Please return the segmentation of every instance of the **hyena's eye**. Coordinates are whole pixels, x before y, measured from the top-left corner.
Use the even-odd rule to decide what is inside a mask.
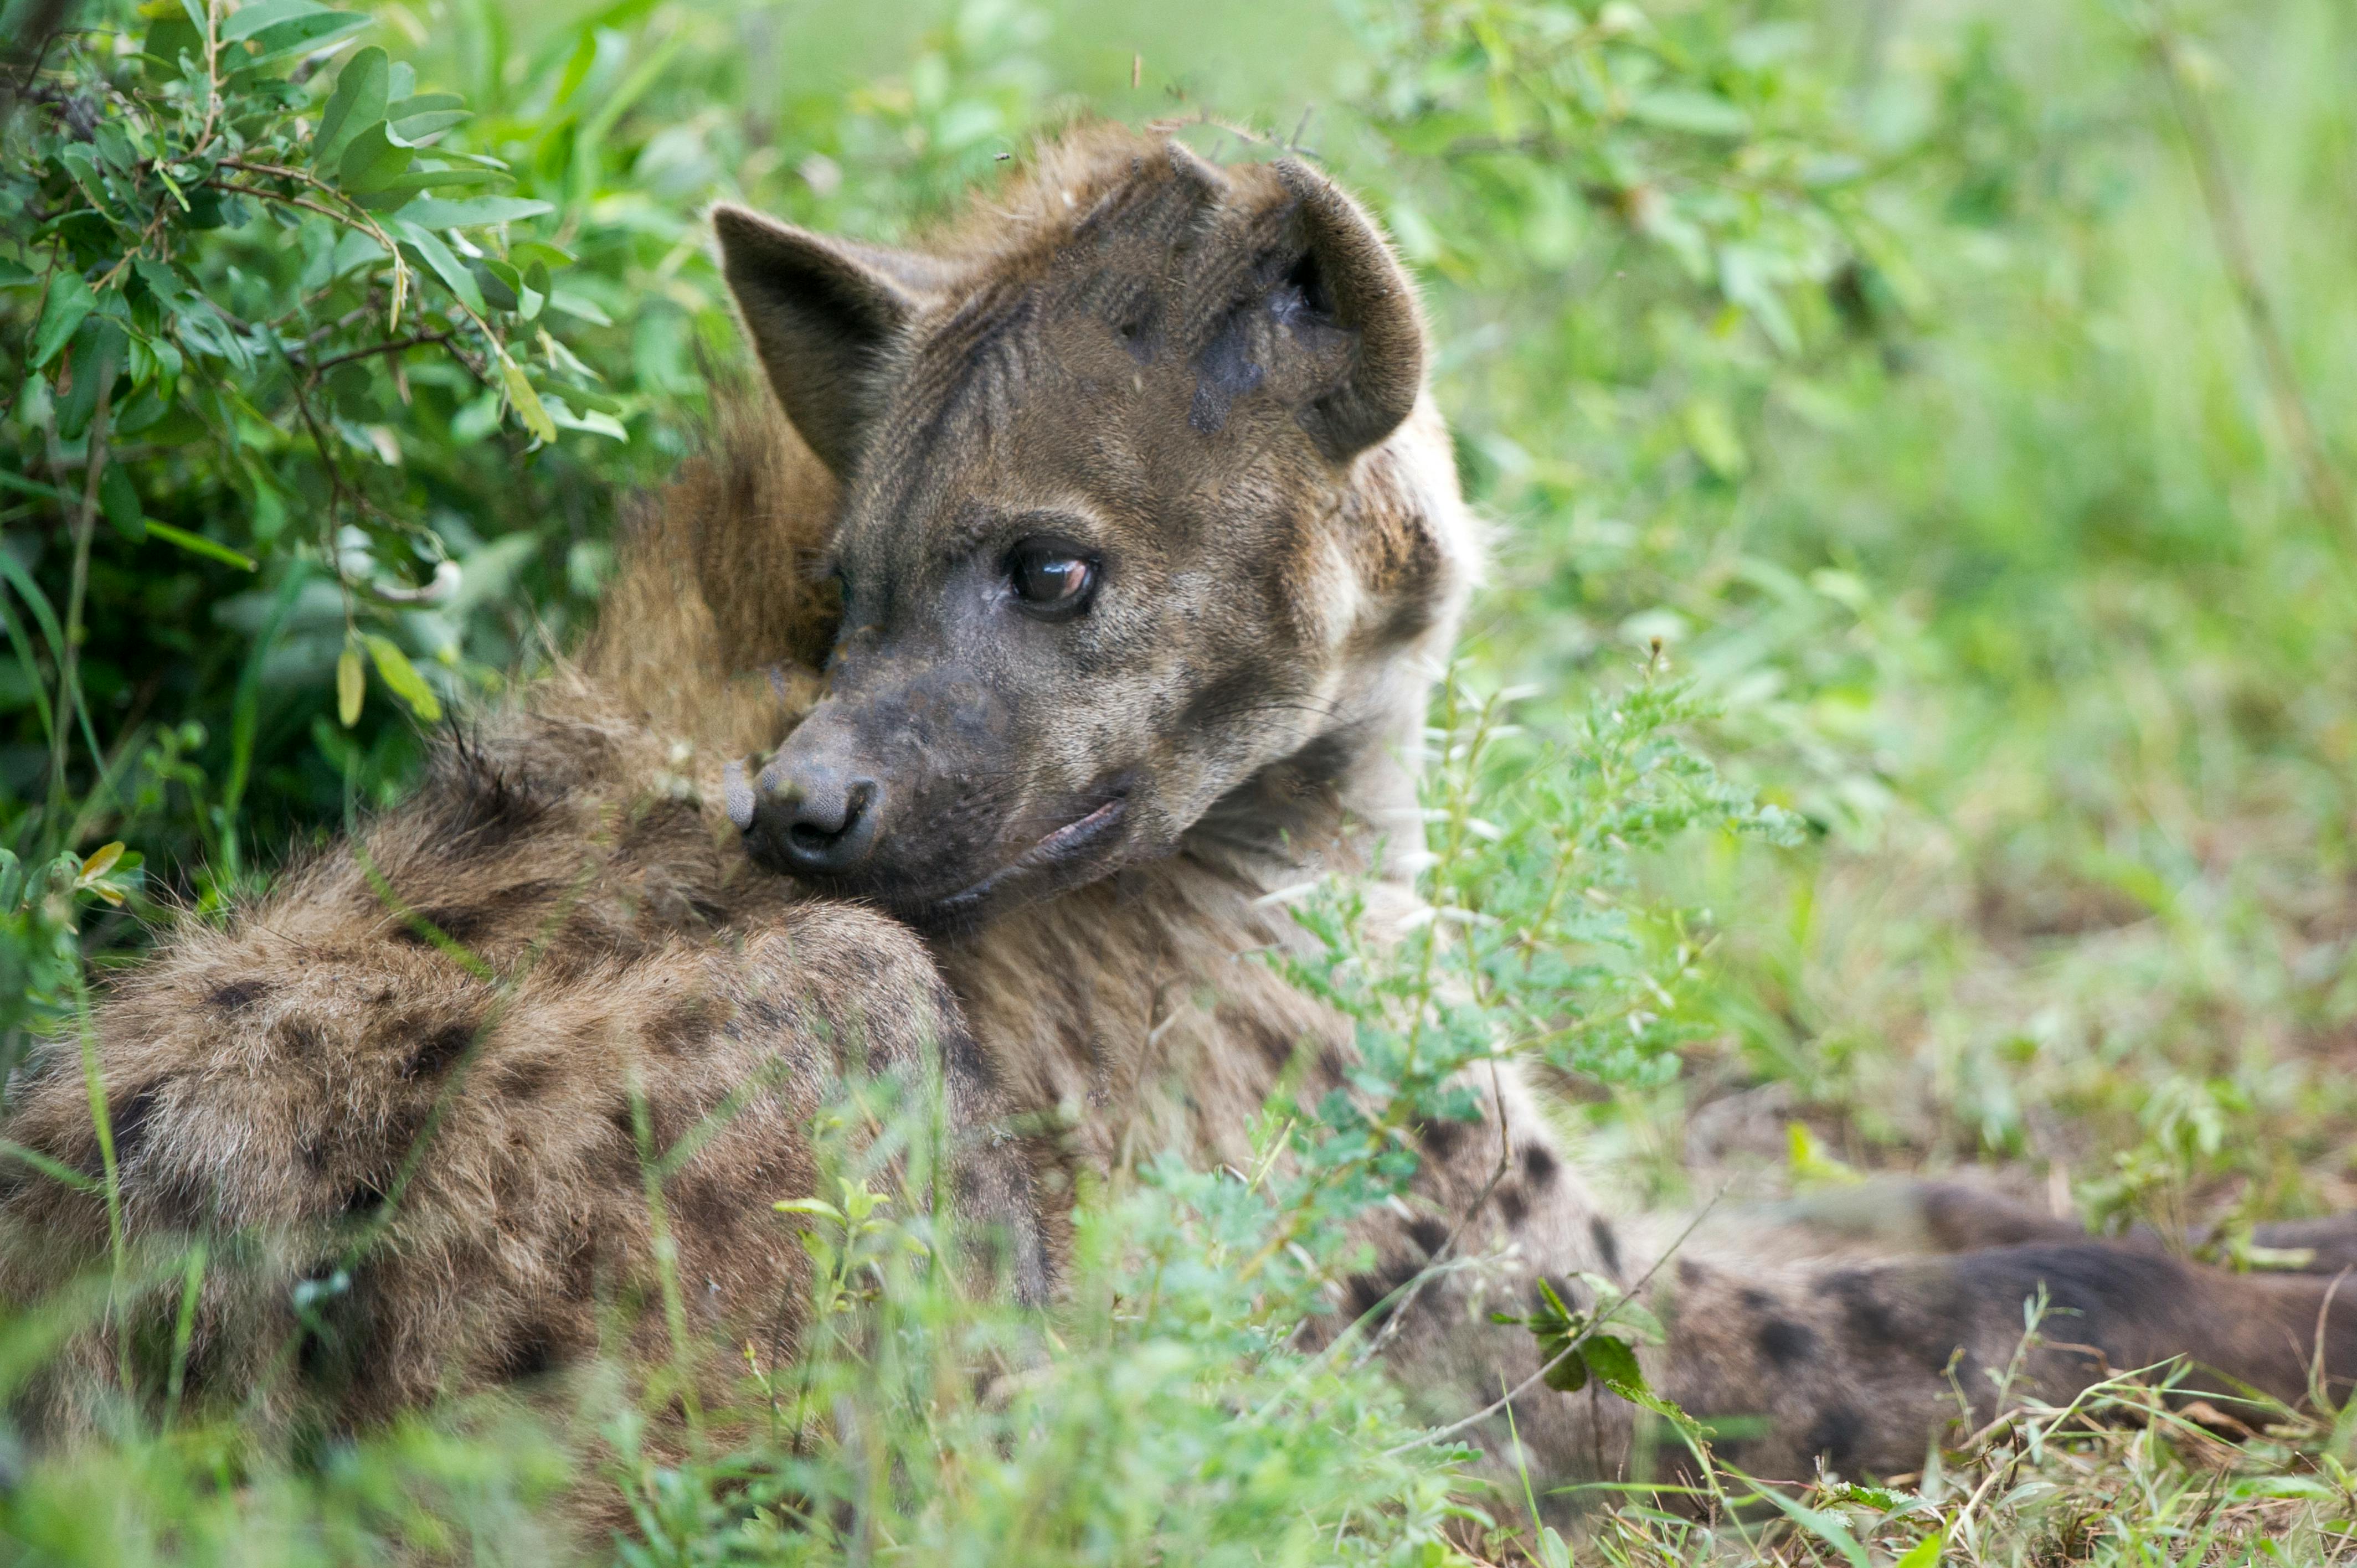
[[[1032,614],[1059,618],[1082,612],[1093,596],[1099,574],[1096,563],[1066,540],[1032,539],[1017,545],[1007,559],[1007,577],[1021,606]]]

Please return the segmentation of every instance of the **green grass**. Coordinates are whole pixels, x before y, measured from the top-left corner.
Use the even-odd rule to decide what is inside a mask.
[[[399,638],[448,696],[481,694],[528,654],[531,618],[573,625],[594,596],[614,489],[671,463],[697,401],[695,354],[729,351],[717,287],[690,228],[698,203],[723,194],[878,237],[941,207],[1033,127],[1084,109],[1134,119],[1200,113],[1308,144],[1385,215],[1425,279],[1469,486],[1497,525],[1496,566],[1467,643],[1469,686],[1535,685],[1515,716],[1540,741],[1576,737],[1591,693],[1627,688],[1653,652],[1717,710],[1694,729],[1726,774],[1798,816],[1805,833],[1782,848],[1709,831],[1641,848],[1623,889],[1641,961],[1706,936],[1705,962],[1653,1036],[1682,1070],[1589,1057],[1566,1122],[1631,1204],[1765,1192],[1847,1166],[1979,1171],[2022,1192],[2175,1235],[2237,1220],[2357,1204],[2357,551],[2312,467],[2357,489],[2357,13],[2333,0],[2197,4],[1675,0],[1637,8],[1355,1],[1328,5],[609,7],[387,6],[370,34],[482,111],[467,145],[511,163],[521,194],[543,195],[613,325],[559,328],[621,399],[627,440],[569,435],[527,460],[521,432],[466,425],[467,387],[424,382],[402,429],[418,455],[383,504],[477,563],[511,539],[504,589],[436,622],[325,594],[315,543],[256,532],[226,457],[141,458],[151,511],[262,557],[262,583],[101,537],[91,576],[89,706],[100,751],[138,759],[115,804],[78,750],[52,803],[34,695],[59,674],[36,628],[0,688],[5,822],[27,859],[126,839],[156,884],[201,898],[251,884],[224,844],[255,845],[264,865],[352,802],[396,793],[416,750],[406,719],[378,699],[353,730],[334,724],[333,659],[350,627]],[[1105,1203],[1062,1369],[1007,1411],[901,1403],[862,1440],[921,1479],[863,1514],[868,1533],[788,1538],[723,1506],[713,1473],[630,1467],[626,1405],[552,1428],[503,1407],[457,1412],[318,1462],[246,1453],[234,1423],[126,1432],[110,1450],[23,1473],[0,1498],[0,1554],[26,1561],[560,1557],[546,1522],[570,1476],[636,1499],[646,1562],[853,1560],[867,1551],[989,1561],[988,1541],[1028,1541],[1028,1561],[1322,1561],[1298,1523],[1314,1517],[1367,1558],[1433,1559],[1446,1515],[1440,1470],[1371,1463],[1399,1417],[1364,1380],[1291,1404],[1221,1272],[1149,1334],[1097,1316],[1121,1281],[1261,1223],[1179,1175]],[[2289,1419],[2241,1449],[2170,1420],[2089,1430],[2033,1419],[1889,1493],[1828,1491],[1776,1530],[1677,1524],[1633,1505],[1573,1543],[1582,1560],[1888,1560],[1938,1528],[1950,1563],[2327,1562],[2349,1555],[2351,1432]],[[18,1028],[68,1006],[56,925],[27,902]],[[10,550],[65,604],[64,513],[2,497]],[[907,1387],[938,1375],[936,1335],[968,1319],[902,1281]],[[1548,1553],[1515,1499],[1486,1498],[1500,1530],[1448,1525],[1469,1552]],[[2287,360],[2272,368],[2231,261],[2246,247]],[[274,654],[248,667],[246,637],[292,579]],[[947,1465],[1021,1430],[1055,1439],[1005,1464]],[[840,1449],[784,1485],[851,1498]],[[9,438],[47,476],[12,361]],[[269,457],[290,496],[317,486],[296,445]],[[27,342],[37,298],[5,291],[7,344]],[[138,701],[137,670],[168,654],[189,669]],[[98,918],[91,949],[136,949],[135,929]],[[2197,173],[2212,150],[2232,212],[2206,201]],[[1265,1411],[1237,1431],[1202,1417],[1219,1401]]]

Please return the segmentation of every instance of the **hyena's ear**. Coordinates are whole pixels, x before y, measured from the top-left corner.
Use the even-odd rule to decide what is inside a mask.
[[[1299,420],[1332,460],[1342,461],[1387,437],[1412,411],[1422,388],[1425,366],[1424,333],[1411,284],[1372,220],[1350,197],[1298,160],[1277,160],[1273,170],[1297,201],[1291,240],[1299,252],[1283,280],[1295,290],[1313,322],[1345,336],[1320,345],[1321,333],[1295,331],[1295,343],[1312,349],[1314,389],[1297,412]]]
[[[725,275],[758,355],[782,408],[811,448],[838,476],[847,474],[883,402],[883,353],[920,306],[930,263],[925,259],[833,239],[778,222],[743,208],[721,204],[712,213]]]

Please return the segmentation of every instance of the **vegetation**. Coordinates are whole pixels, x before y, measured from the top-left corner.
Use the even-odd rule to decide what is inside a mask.
[[[2250,1219],[2351,1207],[2357,866],[2357,260],[2355,13],[2331,0],[2091,0],[1902,7],[1885,0],[1351,0],[1298,6],[735,5],[165,0],[139,8],[14,0],[0,18],[0,1019],[10,1060],[31,1032],[75,1028],[96,972],[135,956],[153,920],[217,916],[300,843],[404,788],[428,725],[531,670],[596,601],[618,499],[692,448],[712,366],[737,357],[696,211],[726,195],[820,226],[888,238],[1073,112],[1178,120],[1222,156],[1303,145],[1371,198],[1425,279],[1468,482],[1498,525],[1496,571],[1436,732],[1434,922],[1389,956],[1355,942],[1347,888],[1308,906],[1331,957],[1299,976],[1361,1020],[1373,1108],[1272,1106],[1254,1180],[1161,1163],[1084,1206],[1079,1276],[1048,1369],[985,1402],[963,1372],[1040,1332],[920,1267],[916,1223],[846,1163],[835,1203],[802,1213],[838,1331],[808,1369],[752,1369],[760,1420],[673,1468],[639,1458],[630,1402],[589,1390],[571,1419],[489,1401],[324,1451],[275,1453],[224,1412],[125,1413],[107,1446],[67,1458],[0,1452],[0,1555],[28,1562],[628,1561],[1684,1561],[2237,1563],[2350,1556],[2357,1418],[2292,1420],[2233,1447],[2124,1384],[2098,1394],[2102,1427],[2056,1411],[1980,1434],[1888,1489],[1837,1477],[1774,1503],[1728,1474],[1695,1524],[1632,1498],[1565,1544],[1529,1498],[1472,1490],[1353,1350],[1307,1359],[1287,1346],[1351,1212],[1399,1177],[1381,1121],[1435,1111],[1446,1069],[1501,1037],[1555,1064],[1566,1125],[1631,1204],[1961,1165],[2244,1265]],[[0,1392],[38,1359],[53,1313],[0,1323]],[[1626,1389],[1628,1318],[1585,1326],[1583,1366]],[[577,1541],[561,1521],[584,1497],[628,1506],[635,1539]]]

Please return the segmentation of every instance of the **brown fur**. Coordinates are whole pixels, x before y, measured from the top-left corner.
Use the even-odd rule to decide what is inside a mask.
[[[241,1390],[287,1337],[295,1282],[348,1270],[289,1400],[347,1421],[565,1360],[597,1341],[599,1303],[650,1352],[652,1236],[630,1107],[640,1083],[658,1151],[737,1094],[745,1103],[662,1189],[698,1323],[791,1354],[806,1262],[763,1206],[813,1181],[802,1123],[845,1068],[944,1081],[964,1144],[956,1197],[1012,1242],[1017,1288],[1041,1289],[1067,1244],[1073,1180],[1176,1147],[1199,1159],[1238,1157],[1243,1130],[1297,1057],[1312,1097],[1348,1068],[1350,1030],[1242,953],[1304,940],[1274,896],[1314,875],[1389,865],[1372,892],[1378,927],[1413,909],[1414,760],[1428,682],[1476,564],[1405,279],[1348,199],[1299,168],[1215,169],[1168,145],[1103,129],[1050,147],[1029,176],[920,252],[888,252],[723,215],[729,273],[778,392],[831,471],[769,414],[744,414],[646,518],[589,646],[358,840],[408,915],[390,912],[354,848],[336,849],[221,929],[185,928],[99,1009],[97,1039],[134,1240],[241,1235],[260,1257],[203,1297],[196,1383]],[[1766,1418],[1736,1455],[1758,1474],[1910,1468],[1953,1407],[1950,1369],[1983,1412],[2037,1290],[2067,1314],[2015,1391],[2063,1395],[2100,1370],[2193,1353],[2286,1398],[2304,1392],[2312,1350],[2337,1378],[2357,1367],[2357,1310],[2320,1278],[2249,1279],[2072,1238],[1990,1203],[1921,1188],[1832,1223],[1868,1253],[1819,1258],[1762,1218],[1656,1267],[1660,1234],[1600,1212],[1511,1069],[1475,1083],[1480,1121],[1426,1127],[1413,1191],[1366,1222],[1376,1267],[1332,1284],[1345,1316],[1384,1312],[1440,1249],[1461,1261],[1401,1310],[1387,1353],[1430,1415],[1455,1418],[1535,1369],[1530,1337],[1492,1324],[1548,1277],[1576,1301],[1583,1271],[1643,1288],[1672,1336],[1647,1361],[1657,1385],[1697,1414]],[[880,832],[825,882],[923,924],[807,897],[751,864],[728,819],[750,822],[756,856],[787,857],[794,811],[854,774],[879,787]],[[25,1298],[105,1247],[96,1202],[27,1173],[0,1199],[0,1290]],[[1049,515],[1105,568],[1093,621],[1009,620],[996,573],[1010,539]],[[1515,1405],[1541,1477],[1622,1473],[1632,1462],[1630,1405],[1535,1390]],[[62,1040],[16,1087],[5,1136],[86,1172],[98,1161],[72,1040]],[[46,1385],[53,1412],[85,1404],[115,1363],[100,1334]],[[1117,799],[1121,829],[1067,856],[1035,854],[1075,813]],[[1052,1117],[1062,1135],[1033,1145],[992,1136],[1009,1111]],[[829,550],[849,596],[842,637],[810,564]],[[758,790],[733,800],[723,765],[775,749]],[[419,938],[422,919],[490,961],[486,979]],[[414,1174],[381,1231],[371,1216],[414,1153]],[[838,666],[821,699],[813,665],[831,640]],[[1471,1434],[1502,1453],[1502,1419]]]

